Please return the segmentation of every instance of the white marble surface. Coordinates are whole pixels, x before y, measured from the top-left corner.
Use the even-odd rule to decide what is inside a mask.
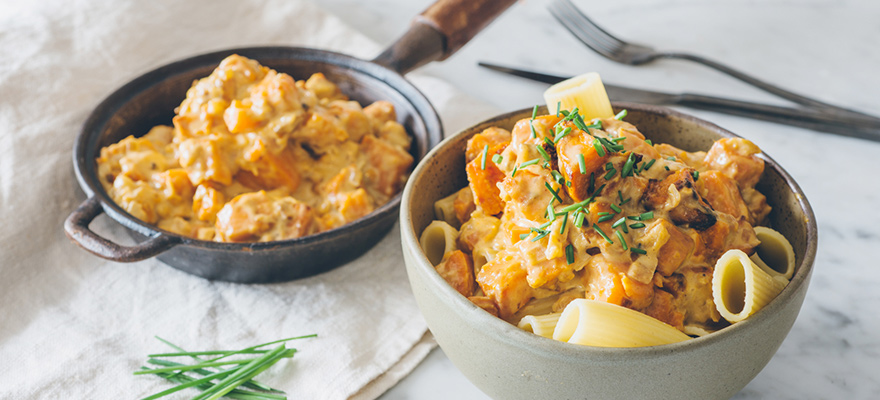
[[[880,267],[872,250],[880,247],[880,163],[880,144],[708,112],[679,109],[716,123],[753,141],[784,166],[804,190],[817,215],[820,238],[815,269],[807,299],[791,333],[765,369],[735,399],[880,399]],[[618,36],[672,50],[687,50],[722,61],[784,87],[826,101],[880,115],[880,2],[869,0],[737,0],[700,1],[688,0],[622,0],[606,2],[575,0],[579,7]],[[424,67],[421,71],[440,77],[466,92],[506,112],[539,103],[546,86],[480,69],[475,62],[484,60],[566,74],[598,71],[606,82],[667,91],[686,91],[783,104],[774,98],[706,68],[680,61],[660,61],[640,68],[615,64],[586,49],[552,19],[543,0],[522,0],[451,59]],[[389,43],[407,28],[410,18],[425,8],[431,0],[328,0],[319,4],[379,43]],[[420,399],[481,399],[488,398],[465,379],[439,349],[434,351],[413,373],[381,398],[385,400]],[[477,121],[457,121],[460,126]]]

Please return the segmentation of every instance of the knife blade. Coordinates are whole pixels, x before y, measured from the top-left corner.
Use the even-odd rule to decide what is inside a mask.
[[[827,114],[807,109],[777,106],[689,93],[675,94],[627,87],[605,83],[606,92],[612,101],[625,101],[656,105],[676,105],[767,121],[852,137],[876,141],[880,141],[880,121],[869,117],[848,116],[844,117]],[[502,66],[479,61],[478,65],[489,69],[540,82],[554,84],[569,78],[568,77]]]

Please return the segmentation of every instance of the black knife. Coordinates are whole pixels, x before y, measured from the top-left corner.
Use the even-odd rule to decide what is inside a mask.
[[[612,101],[626,101],[638,103],[660,105],[677,105],[692,108],[718,112],[799,127],[846,136],[876,141],[880,141],[880,120],[869,117],[849,116],[843,117],[806,109],[777,106],[689,93],[674,94],[626,87],[604,83],[607,94]],[[512,75],[550,84],[554,84],[569,78],[561,76],[479,62],[480,66]]]

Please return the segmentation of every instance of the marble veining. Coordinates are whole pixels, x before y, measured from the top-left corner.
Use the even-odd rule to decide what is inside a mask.
[[[876,173],[880,144],[714,113],[680,108],[679,110],[713,122],[757,143],[793,176],[805,192],[816,214],[820,238],[813,278],[802,310],[789,335],[767,367],[734,399],[880,399],[880,267],[872,250],[880,247],[880,178]],[[692,51],[724,62],[789,89],[833,103],[880,115],[880,51],[880,3],[869,0],[751,1],[624,0],[609,2],[574,0],[579,7],[617,36],[663,49]],[[543,0],[522,0],[449,60],[424,67],[422,72],[442,78],[470,95],[506,112],[540,103],[545,85],[505,76],[477,67],[476,61],[483,60],[563,74],[598,71],[606,82],[672,92],[687,91],[778,104],[787,103],[704,67],[680,61],[661,61],[638,67],[616,64],[588,50],[551,17]],[[373,1],[329,0],[318,3],[374,40],[385,45],[405,30],[411,17],[429,5],[430,0],[389,0]],[[408,377],[381,398],[385,400],[420,399],[487,398],[458,372],[440,350],[436,350]],[[478,121],[461,121],[462,126]]]

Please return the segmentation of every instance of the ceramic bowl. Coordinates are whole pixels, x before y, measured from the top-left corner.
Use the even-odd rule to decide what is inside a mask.
[[[726,399],[738,392],[764,368],[788,334],[798,314],[806,294],[816,253],[817,229],[812,211],[801,189],[780,166],[764,153],[765,172],[757,188],[765,195],[773,209],[768,223],[792,242],[796,255],[796,271],[788,286],[771,303],[747,320],[702,337],[676,344],[639,348],[600,348],[563,343],[525,332],[478,308],[449,286],[436,272],[419,246],[418,236],[433,219],[433,202],[467,185],[464,164],[465,143],[473,135],[492,125],[511,129],[517,120],[530,117],[532,109],[523,109],[496,117],[464,130],[445,140],[425,157],[414,171],[403,193],[400,215],[402,244],[408,276],[418,305],[441,348],[466,377],[489,396],[498,399]],[[656,143],[668,143],[689,151],[707,150],[715,139],[737,136],[708,122],[661,107],[615,102],[614,109],[628,109],[627,120]]]

